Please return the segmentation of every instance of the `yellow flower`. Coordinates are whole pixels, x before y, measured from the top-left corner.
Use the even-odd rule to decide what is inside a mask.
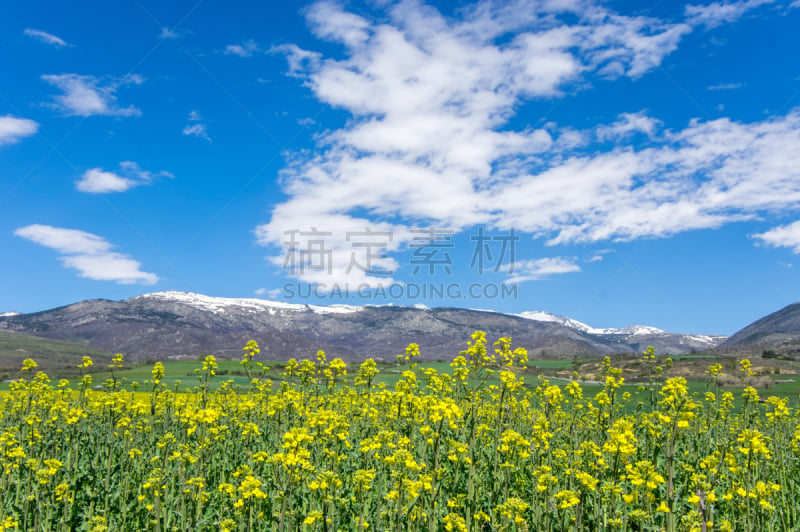
[[[464,518],[457,514],[449,513],[444,517],[443,522],[446,532],[466,532],[466,524]]]
[[[312,525],[318,521],[321,521],[323,515],[321,511],[311,511],[306,517],[303,522],[303,524],[308,525]]]
[[[620,417],[608,431],[609,438],[603,446],[603,451],[611,453],[618,453],[624,457],[634,453],[636,449],[635,445],[637,441],[633,431],[633,422],[629,419]]]
[[[238,489],[244,499],[248,499],[252,497],[259,498],[266,498],[266,493],[261,489],[262,483],[260,480],[251,475],[247,475],[240,485]]]
[[[165,368],[162,362],[156,362],[151,373],[153,378],[154,383],[158,384],[163,378],[165,373]]]
[[[0,530],[16,530],[19,526],[19,522],[10,516],[5,516],[0,523]]]
[[[105,517],[101,516],[92,517],[89,524],[91,525],[90,532],[105,532],[109,530]]]
[[[570,490],[563,490],[555,494],[555,498],[557,502],[557,509],[566,509],[579,504],[580,500],[575,492]]]

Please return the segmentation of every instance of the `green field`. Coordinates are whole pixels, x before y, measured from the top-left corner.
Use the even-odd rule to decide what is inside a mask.
[[[517,370],[527,388],[533,389],[545,378],[552,384],[565,385],[572,379],[571,375],[576,365],[575,361],[564,359],[551,360],[532,360]],[[161,383],[171,390],[184,393],[192,393],[201,383],[199,376],[203,363],[198,360],[164,361],[165,375]],[[234,389],[246,390],[249,383],[238,360],[219,360],[217,374],[210,385],[210,390],[217,390],[222,383],[229,382]],[[115,375],[123,389],[131,390],[134,386],[141,391],[146,391],[152,380],[152,364],[141,364],[117,370]],[[778,380],[795,382],[773,382],[765,386],[756,386],[763,395],[796,399],[800,393],[800,373],[782,373]],[[378,365],[379,372],[373,381],[377,384],[382,383],[388,389],[393,389],[409,366],[391,363]],[[632,382],[628,380],[621,388],[621,392],[630,394],[629,408],[635,408],[638,403],[648,401],[649,393],[640,389],[644,382]],[[264,369],[263,377],[278,382],[295,380],[282,374],[286,363],[270,361],[262,362]],[[697,399],[701,399],[704,393],[709,390],[709,383],[701,375],[687,377],[688,392]],[[112,377],[112,373],[96,363],[91,369],[92,385],[99,389]],[[453,369],[449,362],[439,361],[432,362],[422,361],[415,370],[420,373],[427,369],[434,369],[438,373],[452,374]],[[708,355],[674,356],[675,361],[686,360],[703,363],[703,369],[720,359]],[[58,369],[50,375],[53,379],[65,377],[73,381],[81,379],[76,367],[65,369]],[[603,389],[603,385],[593,380],[583,380],[579,374],[579,381],[589,397]],[[353,373],[358,369],[356,364],[349,364],[347,382],[351,385]],[[722,390],[740,394],[743,385],[722,387]],[[494,375],[488,377],[487,384],[499,384],[498,378]],[[9,382],[2,382],[0,390],[9,390]],[[18,370],[8,372],[12,377],[21,375]],[[61,343],[52,341],[52,348],[57,349]],[[77,354],[73,353],[65,360],[70,360]],[[618,360],[632,360],[632,356]],[[737,397],[736,406],[741,403]]]
[[[30,358],[35,359],[43,370],[62,375],[77,374],[77,367],[83,356],[89,356],[99,363],[107,364],[113,354],[99,349],[75,343],[59,341],[7,332],[0,330],[0,381],[15,377],[24,360]]]
[[[66,378],[74,382],[81,378],[77,367],[85,355],[94,359],[94,365],[86,370],[91,373],[93,387],[100,389],[113,376],[107,368],[111,354],[88,346],[5,332],[0,332],[0,373],[4,382],[0,383],[0,390],[9,390],[9,380],[19,378],[21,374],[19,370],[24,359],[34,358],[53,380]],[[535,388],[543,377],[555,384],[566,385],[576,371],[587,393],[593,395],[602,389],[602,384],[596,384],[601,357],[583,358],[567,358],[531,360],[517,370],[528,388]],[[687,379],[689,391],[694,397],[701,397],[709,389],[704,374],[708,366],[719,362],[730,376],[737,372],[737,359],[705,353],[672,355],[673,365],[671,376],[679,375]],[[772,360],[754,362],[766,364],[760,371],[771,375],[766,381],[752,384],[763,394],[795,399],[800,391],[800,362]],[[162,384],[173,391],[192,392],[200,383],[197,372],[203,364],[198,360],[164,361],[165,375]],[[626,382],[621,391],[631,394],[631,407],[646,399],[649,394],[639,391],[644,375],[641,357],[633,355],[617,355],[611,358],[612,364],[621,368]],[[235,360],[219,360],[217,374],[210,387],[214,391],[224,382],[230,382],[234,389],[245,389],[249,383],[240,363]],[[138,385],[138,390],[146,390],[152,378],[152,364],[140,364],[131,366],[127,365],[116,371],[116,377],[126,390]],[[379,372],[374,381],[392,390],[408,367],[390,363],[378,364]],[[285,362],[263,362],[264,377],[277,382],[288,380],[282,374]],[[438,373],[453,374],[449,361],[422,361],[417,370],[433,369]],[[735,392],[744,387],[740,382],[722,389]],[[348,370],[351,383],[358,364],[350,364]],[[487,384],[498,384],[497,376],[489,376]],[[666,357],[661,356],[656,359],[658,364],[664,364]]]

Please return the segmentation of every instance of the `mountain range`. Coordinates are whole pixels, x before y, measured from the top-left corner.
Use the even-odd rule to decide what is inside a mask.
[[[641,351],[651,345],[660,353],[678,353],[713,349],[730,339],[716,335],[691,335],[672,333],[653,327],[637,325],[618,329],[598,329],[572,319],[541,311],[507,314],[484,310],[453,308],[429,308],[419,305],[409,307],[392,305],[374,306],[331,305],[322,306],[253,299],[221,298],[182,292],[157,292],[120,301],[89,300],[45,311],[27,314],[0,313],[0,330],[81,344],[123,354],[134,360],[192,357],[209,354],[224,358],[240,358],[243,344],[252,339],[260,344],[262,358],[280,360],[311,357],[319,350],[349,361],[358,361],[370,357],[391,360],[411,342],[419,344],[423,357],[430,359],[450,359],[464,349],[472,331],[483,330],[492,341],[502,336],[511,336],[515,347],[524,347],[535,357],[589,356]]]
[[[796,358],[800,353],[800,302],[786,306],[782,309],[756,321],[737,332],[722,343],[719,349],[745,350],[770,349],[780,354],[789,354]]]

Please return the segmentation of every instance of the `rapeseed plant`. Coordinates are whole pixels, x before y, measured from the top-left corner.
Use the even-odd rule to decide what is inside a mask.
[[[0,530],[199,530],[406,531],[713,530],[792,530],[800,528],[800,417],[796,403],[775,396],[762,399],[753,387],[743,389],[741,411],[734,408],[734,395],[719,388],[720,366],[709,367],[706,395],[696,398],[681,377],[668,378],[669,364],[657,364],[653,351],[647,349],[649,404],[632,405],[622,373],[607,359],[602,364],[602,390],[589,396],[577,378],[563,385],[542,379],[527,384],[519,372],[528,354],[503,337],[490,346],[485,334],[478,331],[452,363],[452,375],[417,365],[420,347],[412,343],[400,357],[399,379],[392,390],[374,381],[380,369],[370,358],[355,371],[351,387],[346,384],[348,365],[319,351],[313,359],[288,361],[281,375],[256,360],[261,350],[254,341],[245,346],[241,363],[249,384],[239,391],[228,382],[216,387],[218,365],[215,357],[205,357],[197,371],[198,385],[192,395],[165,388],[165,366],[156,362],[146,392],[125,391],[115,372],[124,366],[121,354],[111,360],[112,377],[101,392],[90,387],[91,358],[80,361],[81,379],[74,391],[65,380],[54,386],[31,358],[22,363],[22,378],[10,384],[12,392],[0,395]],[[749,361],[739,365],[743,385],[749,385],[754,371]]]

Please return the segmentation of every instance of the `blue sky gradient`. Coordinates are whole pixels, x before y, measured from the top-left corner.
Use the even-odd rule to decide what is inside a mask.
[[[800,246],[800,0],[727,0],[697,3],[570,0],[302,3],[186,1],[139,2],[28,2],[4,6],[0,32],[0,311],[32,312],[91,298],[120,299],[163,289],[230,297],[259,297],[293,302],[454,306],[513,312],[545,310],[603,328],[643,323],[676,332],[728,334],[798,299],[797,256]],[[480,228],[491,240],[484,271],[471,264]],[[501,257],[499,239],[513,232],[520,239]],[[419,288],[448,291],[451,297],[417,297]],[[420,239],[432,227],[438,240]]]

